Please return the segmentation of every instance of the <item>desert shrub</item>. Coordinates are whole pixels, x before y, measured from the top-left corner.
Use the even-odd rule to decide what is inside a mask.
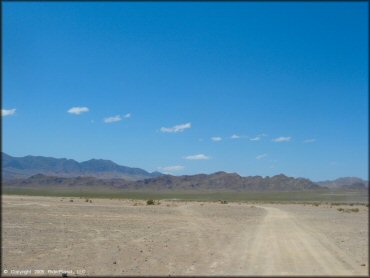
[[[73,202],[72,198],[70,201],[71,202]]]
[[[225,200],[220,200],[220,203],[222,204],[226,204],[229,203]]]
[[[315,206],[319,206],[321,204],[317,202],[316,202],[311,205]]]
[[[150,199],[151,200],[147,200],[146,204],[147,202],[147,205],[154,205],[155,204],[154,200]]]
[[[89,199],[85,199],[85,202],[89,202]]]
[[[92,200],[89,200],[90,203],[92,203]]]
[[[338,208],[337,210],[341,212],[348,212],[346,213],[355,212],[359,212],[359,209],[358,208],[354,208],[348,209]]]

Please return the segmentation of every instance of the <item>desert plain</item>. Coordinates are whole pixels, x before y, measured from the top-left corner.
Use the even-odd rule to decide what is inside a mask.
[[[278,204],[259,202],[231,202],[227,203],[194,201],[162,200],[154,205],[147,205],[145,200],[109,199],[69,197],[50,197],[2,195],[2,275],[22,275],[21,271],[32,270],[25,275],[61,275],[50,271],[70,271],[68,276],[95,276],[158,275],[163,276],[190,275],[283,275],[326,275],[367,276],[369,271],[368,264],[368,205],[333,204],[327,203],[315,204]]]

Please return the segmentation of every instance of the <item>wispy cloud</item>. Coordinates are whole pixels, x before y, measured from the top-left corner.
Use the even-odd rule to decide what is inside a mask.
[[[214,137],[211,137],[211,140],[215,142],[218,142],[222,140],[222,137],[216,137],[218,136]]]
[[[261,136],[257,136],[252,138],[248,139],[251,141],[259,141],[261,138]]]
[[[195,155],[191,155],[184,157],[185,159],[190,160],[206,160],[210,159],[210,157],[203,154],[197,154]]]
[[[4,109],[0,110],[2,111],[2,116],[11,116],[15,114],[16,110],[15,108],[13,109]]]
[[[168,172],[174,172],[183,170],[185,167],[181,165],[174,165],[172,166],[159,167],[157,168],[161,171]]]
[[[74,107],[70,108],[67,112],[71,114],[80,115],[78,114],[84,113],[89,111],[89,108],[85,107]]]
[[[131,113],[128,113],[126,114],[122,117],[126,118],[126,119],[131,117]]]
[[[117,122],[122,120],[121,116],[119,115],[115,115],[117,116],[113,116],[105,118],[104,117],[104,122],[107,123],[112,123]]]
[[[291,139],[291,137],[278,137],[271,140],[274,142],[289,142]]]
[[[255,157],[257,158],[255,159],[260,160],[267,157],[267,154],[262,154]]]
[[[173,133],[182,132],[186,129],[191,128],[191,123],[185,123],[187,124],[182,124],[176,125],[172,127],[166,128],[168,127],[161,127],[160,131],[166,133]]]
[[[316,142],[316,139],[307,139],[302,142],[304,143],[312,143]]]
[[[234,139],[238,139],[241,137],[239,136],[240,135],[234,134],[229,138]]]
[[[251,141],[259,141],[263,138],[261,137],[265,137],[267,135],[263,133],[264,134],[260,134],[254,137],[248,139]]]

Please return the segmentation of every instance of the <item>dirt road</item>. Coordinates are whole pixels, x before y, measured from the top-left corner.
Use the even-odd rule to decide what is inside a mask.
[[[85,275],[364,275],[368,275],[368,238],[368,207],[359,206],[359,213],[342,213],[328,206],[278,205],[226,204],[212,203],[163,201],[160,205],[148,206],[143,201],[115,200],[95,200],[91,203],[82,199],[74,198],[72,203],[69,198],[3,196],[3,220],[2,232],[3,270],[42,269],[46,271],[52,269],[82,270]]]
[[[263,206],[267,213],[256,234],[255,240],[250,248],[249,256],[243,257],[248,263],[249,267],[246,268],[244,273],[250,274],[273,275],[357,275],[366,274],[352,258],[333,244],[331,239],[306,225],[300,219],[295,217],[291,214],[278,208]]]

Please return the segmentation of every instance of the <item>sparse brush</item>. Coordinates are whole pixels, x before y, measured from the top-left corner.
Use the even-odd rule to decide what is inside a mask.
[[[359,212],[359,209],[358,208],[354,208],[348,209],[338,208],[337,210],[341,212],[348,212],[346,213],[355,212]]]
[[[154,205],[155,204],[154,200],[150,199],[151,200],[147,200],[146,204],[147,202],[147,205]]]
[[[220,203],[222,204],[226,204],[229,203],[225,200],[220,200]]]
[[[72,198],[70,201],[71,202],[73,202]]]

